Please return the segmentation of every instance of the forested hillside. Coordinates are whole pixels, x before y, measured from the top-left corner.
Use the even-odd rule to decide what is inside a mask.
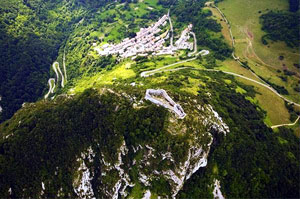
[[[10,118],[16,110],[20,108],[23,102],[32,102],[42,97],[42,94],[46,92],[47,82],[51,65],[56,59],[62,59],[59,56],[65,49],[67,54],[69,69],[68,73],[71,79],[81,76],[87,71],[89,74],[101,71],[104,68],[112,68],[107,66],[112,64],[103,64],[101,60],[95,61],[87,56],[90,52],[91,42],[96,42],[102,37],[99,33],[104,32],[107,36],[117,30],[115,37],[108,36],[109,42],[118,41],[135,33],[145,22],[148,24],[162,14],[167,12],[169,6],[173,4],[171,14],[177,22],[174,27],[182,30],[182,25],[186,23],[194,23],[196,32],[198,45],[207,47],[215,51],[215,57],[222,60],[230,55],[231,49],[219,38],[211,37],[211,32],[220,32],[221,28],[214,20],[210,19],[211,13],[200,11],[204,6],[204,1],[199,1],[193,3],[187,2],[168,1],[158,3],[164,5],[164,8],[157,7],[156,10],[146,10],[142,13],[135,16],[134,14],[129,15],[125,13],[134,13],[132,6],[128,2],[138,3],[135,1],[120,1],[126,5],[118,8],[110,1],[86,1],[82,0],[62,1],[28,1],[15,0],[13,1],[1,1],[0,6],[1,17],[0,28],[1,33],[0,38],[1,53],[0,54],[1,63],[0,65],[2,73],[1,77],[0,96],[2,97],[1,106],[4,109],[0,116],[0,121]],[[105,29],[114,23],[117,23],[112,31],[112,28]],[[129,30],[124,24],[124,22],[128,24]],[[101,16],[99,10],[103,13]],[[119,18],[123,21],[121,24]],[[192,18],[186,16],[193,16]]]
[[[275,41],[284,41],[288,46],[293,47],[299,47],[300,40],[299,35],[300,18],[300,14],[296,13],[282,12],[275,12],[271,11],[266,14],[261,15],[262,30],[266,31],[267,33],[264,37],[263,35],[262,41],[266,46],[268,43],[266,39],[269,39]]]
[[[291,61],[291,56],[297,55],[296,51],[278,55],[270,55],[271,59],[281,60],[283,68],[267,70],[260,64],[264,59],[255,55],[256,39],[266,52],[278,41],[283,41],[294,50],[299,47],[299,13],[296,0],[289,0],[290,9],[286,0],[285,12],[257,8],[255,15],[241,12],[242,0],[218,0],[214,3],[204,0],[0,0],[0,198],[132,198],[136,199],[183,198],[211,198],[215,199],[234,198],[300,198],[300,142],[296,135],[300,119],[300,103],[289,96],[300,89],[295,79],[298,74],[284,61]],[[232,23],[236,13],[249,28]],[[243,58],[248,56],[257,58],[256,62]],[[218,5],[226,1],[226,8]],[[275,84],[270,77],[278,77]],[[299,63],[293,65],[299,69]],[[256,30],[262,33],[258,36]]]
[[[44,181],[48,190],[44,196],[54,198],[61,187],[61,195],[67,197],[76,197],[72,185],[72,180],[76,170],[76,158],[85,150],[92,145],[97,151],[98,157],[101,158],[100,151],[111,163],[116,157],[117,151],[124,137],[129,146],[135,146],[146,141],[154,135],[160,136],[161,138],[167,135],[164,129],[164,118],[167,112],[162,108],[152,106],[146,109],[134,110],[126,99],[122,98],[110,93],[101,96],[94,90],[88,90],[81,95],[71,98],[66,98],[62,97],[53,102],[42,102],[35,104],[29,104],[10,121],[14,122],[5,122],[0,128],[1,135],[8,135],[6,139],[1,139],[0,150],[0,194],[1,198],[9,196],[7,191],[11,186],[12,192],[11,198],[30,197],[38,197],[42,189],[41,182]],[[99,181],[95,179],[94,187],[98,187],[98,192],[95,192],[97,197],[104,197],[101,192],[103,180]],[[104,163],[99,158],[94,166],[100,170],[100,165]],[[113,181],[117,176],[111,175],[108,180]],[[135,118],[137,121],[128,120],[128,118]],[[148,120],[142,120],[145,116]],[[175,139],[170,139],[171,143]],[[119,107],[116,112],[116,106]]]
[[[11,117],[15,111],[19,109],[23,102],[33,102],[42,97],[42,93],[45,92],[51,64],[55,61],[59,53],[59,49],[64,47],[67,39],[81,19],[93,13],[99,8],[113,1],[78,0],[66,1],[51,0],[44,1],[40,0],[36,1],[30,0],[4,0],[0,2],[0,44],[1,48],[0,53],[0,68],[1,72],[0,81],[0,85],[1,107],[4,109],[0,115],[0,122]]]
[[[300,181],[299,160],[300,154],[299,139],[293,134],[291,130],[284,127],[280,128],[279,132],[275,133],[262,122],[264,111],[257,111],[257,107],[252,104],[239,94],[232,92],[229,87],[223,86],[218,83],[210,84],[212,90],[218,91],[212,94],[220,97],[213,97],[212,102],[231,129],[231,133],[225,137],[219,137],[214,144],[214,147],[210,155],[208,167],[200,169],[184,187],[180,194],[180,198],[210,198],[213,187],[205,186],[205,182],[212,182],[214,178],[219,178],[223,182],[224,198],[298,198],[300,193],[298,189]],[[250,96],[254,94],[249,87],[248,92]],[[199,92],[199,97],[203,98],[202,93]]]
[[[44,91],[47,84],[47,80],[49,75],[49,68],[57,56],[59,48],[63,45],[63,41],[68,37],[73,25],[81,19],[80,13],[84,12],[80,8],[71,2],[67,4],[60,1],[35,1],[5,0],[0,2],[0,44],[1,48],[0,55],[0,67],[1,72],[0,81],[0,94],[2,97],[1,105],[4,109],[0,117],[0,121],[7,119],[19,108],[23,102],[32,102],[38,99]]]
[[[283,128],[277,133],[273,133],[263,122],[264,112],[246,99],[255,95],[253,88],[236,82],[232,77],[219,73],[198,72],[191,74],[192,78],[205,82],[206,86],[199,85],[199,95],[195,97],[181,90],[192,79],[188,80],[182,77],[190,71],[184,70],[176,74],[171,74],[169,83],[165,88],[171,93],[180,93],[173,98],[183,105],[188,117],[182,121],[176,119],[165,109],[145,101],[137,107],[137,103],[143,98],[143,88],[133,88],[129,86],[122,86],[121,90],[113,88],[90,89],[79,95],[73,96],[61,96],[52,101],[41,101],[37,103],[27,104],[11,119],[0,125],[0,169],[3,173],[0,177],[1,196],[17,198],[22,197],[75,197],[80,195],[77,191],[76,179],[82,177],[79,165],[85,162],[86,168],[90,173],[87,183],[91,183],[91,192],[85,192],[81,194],[93,194],[97,197],[108,197],[107,193],[114,192],[113,186],[120,178],[116,165],[120,164],[123,172],[128,173],[127,181],[135,184],[134,188],[127,187],[126,191],[132,198],[141,198],[145,190],[149,189],[153,195],[170,196],[176,184],[163,171],[170,169],[177,171],[178,166],[187,159],[189,151],[198,146],[207,147],[206,143],[211,139],[209,133],[214,138],[209,155],[207,167],[200,168],[186,183],[176,198],[212,198],[213,184],[214,179],[221,180],[222,192],[225,197],[246,198],[274,197],[295,198],[299,197],[299,140],[287,129]],[[215,124],[214,129],[203,126],[201,118],[210,118],[210,123],[214,118],[195,107],[205,107],[209,101],[215,109],[229,126],[230,131],[226,136],[219,131],[220,124]],[[119,156],[122,161],[118,163],[118,155],[122,150],[122,141],[128,151]],[[141,173],[145,173],[150,184],[148,185],[139,177]],[[160,161],[160,154],[171,153],[171,161],[163,157]],[[223,79],[231,81],[230,85],[214,81]],[[245,89],[245,95],[233,91],[238,88]],[[152,80],[146,84],[153,87],[160,86]],[[111,169],[108,165],[114,165]]]

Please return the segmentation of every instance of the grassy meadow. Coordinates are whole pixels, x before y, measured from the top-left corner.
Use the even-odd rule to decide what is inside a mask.
[[[255,1],[243,0],[224,0],[218,4],[218,6],[230,22],[232,30],[236,43],[235,49],[236,53],[242,60],[247,61],[250,67],[259,75],[278,85],[283,86],[288,90],[289,94],[287,97],[296,102],[300,103],[300,95],[293,88],[298,84],[299,78],[299,71],[293,64],[298,63],[300,56],[299,49],[289,47],[283,42],[275,42],[269,41],[269,45],[263,45],[260,38],[267,33],[261,30],[261,25],[258,18],[263,14],[271,10],[275,11],[279,10],[288,11],[288,1],[274,0]],[[284,68],[290,71],[296,72],[297,76],[288,76],[287,82],[282,81],[278,76],[284,76],[283,73]],[[281,55],[285,58],[282,60],[278,59]]]

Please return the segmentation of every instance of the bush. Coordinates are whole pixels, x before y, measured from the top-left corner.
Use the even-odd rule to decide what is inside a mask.
[[[262,30],[266,31],[268,35],[264,35],[262,38],[262,42],[265,46],[269,43],[265,40],[268,39],[275,41],[279,40],[280,41],[284,41],[288,46],[293,47],[298,47],[300,42],[299,33],[300,18],[300,14],[298,13],[278,12],[276,12],[271,11],[267,13],[260,16],[260,21],[262,25]]]

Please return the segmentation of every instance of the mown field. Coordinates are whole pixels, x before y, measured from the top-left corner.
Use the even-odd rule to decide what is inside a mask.
[[[268,45],[263,45],[261,39],[266,33],[261,30],[262,25],[260,24],[259,17],[271,10],[276,11],[280,10],[287,11],[288,9],[288,1],[283,1],[277,0],[273,1],[269,0],[261,1],[233,0],[231,1],[225,0],[217,4],[230,22],[233,34],[236,41],[235,51],[238,56],[248,62],[249,66],[259,75],[275,84],[285,87],[289,93],[288,97],[296,102],[300,102],[299,93],[292,89],[298,85],[299,77],[299,70],[293,65],[298,62],[300,57],[299,48],[291,48],[281,41],[274,42],[270,41]],[[298,73],[293,76],[286,76],[282,73],[284,69],[291,71]],[[283,76],[287,78],[287,82],[283,81],[279,76]],[[284,56],[283,60],[278,59],[280,56]]]
[[[276,10],[281,9],[288,10],[288,2],[271,3],[271,1],[244,3],[247,1],[225,1],[227,0],[221,2],[217,5],[222,11],[230,22],[235,40],[235,53],[240,57],[242,61],[247,61],[249,66],[260,76],[278,85],[284,86],[288,90],[289,94],[288,98],[292,99],[293,101],[298,102],[300,98],[298,93],[293,89],[298,83],[298,79],[294,76],[287,77],[288,81],[286,82],[282,81],[279,75],[283,76],[282,67],[275,68],[270,64],[274,64],[286,62],[290,63],[288,70],[295,71],[296,68],[293,65],[299,55],[295,54],[295,49],[288,48],[284,42],[272,42],[267,46],[263,45],[260,38],[266,33],[261,30],[261,25],[259,22],[259,16],[265,12],[272,9]],[[249,81],[240,79],[242,82],[246,84],[255,86],[255,88],[260,94],[255,96],[254,101],[267,112],[267,117],[264,121],[271,126],[277,124],[289,122],[290,115],[288,112],[283,100],[265,88]],[[241,74],[256,80],[258,79],[248,70],[242,67],[236,62],[232,60],[226,60],[219,65],[221,65],[220,69]],[[208,7],[213,13],[213,18],[217,20],[222,26],[222,33],[229,45],[231,41],[228,27],[222,18],[216,8]],[[285,59],[280,61],[278,58],[280,55],[284,55]],[[268,62],[265,57],[269,58],[273,62]],[[285,56],[287,54],[292,54],[297,56]],[[262,7],[267,7],[270,9],[262,9]],[[246,7],[247,5],[247,9],[238,9]],[[249,45],[251,40],[252,46]],[[285,54],[280,53],[285,51]],[[255,49],[260,49],[259,51]]]

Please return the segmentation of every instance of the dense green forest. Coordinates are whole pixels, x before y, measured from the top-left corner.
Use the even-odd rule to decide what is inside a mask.
[[[297,12],[299,9],[299,0],[289,0],[289,10],[292,12]]]
[[[299,35],[300,18],[300,14],[298,13],[280,12],[275,12],[271,11],[263,15],[259,18],[262,24],[262,30],[266,31],[268,33],[262,37],[262,41],[266,46],[268,43],[267,39],[269,39],[275,41],[284,41],[288,46],[293,47],[299,47],[300,40]]]
[[[10,135],[7,139],[1,139],[0,144],[0,198],[8,198],[7,191],[11,186],[13,193],[12,198],[19,198],[38,197],[41,191],[41,181],[47,182],[47,192],[45,196],[51,198],[55,197],[61,186],[65,196],[75,197],[71,181],[75,171],[74,162],[83,150],[92,145],[95,150],[107,154],[107,159],[114,160],[122,139],[125,139],[129,146],[136,146],[146,141],[151,144],[151,142],[174,145],[178,142],[182,142],[174,136],[168,135],[164,129],[165,119],[167,112],[164,108],[152,105],[147,108],[137,110],[133,109],[129,101],[124,98],[120,98],[112,94],[99,95],[97,91],[92,89],[86,91],[82,94],[73,98],[67,98],[61,97],[56,100],[51,102],[41,101],[35,104],[28,104],[9,121],[4,122],[0,127],[0,132],[1,136]],[[101,190],[101,183],[93,185]],[[180,154],[181,148],[174,149]],[[52,175],[57,171],[60,175]],[[115,111],[117,105],[119,107],[118,111]],[[99,154],[97,158],[102,158]],[[113,179],[115,176],[109,176]]]
[[[1,72],[0,79],[0,85],[1,107],[3,107],[3,111],[0,115],[0,122],[10,118],[21,106],[23,102],[33,102],[42,97],[42,94],[46,92],[49,75],[50,67],[57,58],[59,54],[59,50],[64,48],[68,39],[83,18],[91,16],[102,7],[115,2],[110,0],[74,0],[70,1],[48,0],[44,1],[40,0],[36,1],[30,0],[4,0],[0,2],[0,68]],[[130,1],[121,1],[124,2],[132,2]]]
[[[88,166],[95,172],[95,178],[92,182],[97,197],[102,197],[103,184],[114,182],[116,176],[111,174],[102,179],[96,171],[103,166],[100,154],[105,154],[106,159],[112,162],[116,159],[117,150],[124,139],[130,151],[127,158],[128,164],[141,153],[135,154],[131,151],[131,146],[145,145],[149,144],[160,152],[166,150],[170,150],[174,156],[176,163],[185,159],[191,132],[204,127],[196,126],[192,118],[178,123],[181,129],[185,123],[188,128],[185,135],[171,135],[168,131],[170,113],[165,109],[147,102],[140,108],[136,109],[132,107],[132,102],[127,97],[92,89],[90,89],[79,95],[66,97],[59,97],[52,101],[44,100],[34,104],[27,104],[11,119],[0,125],[0,177],[1,197],[8,197],[7,190],[11,187],[13,191],[12,198],[27,197],[38,197],[41,192],[41,182],[45,182],[47,188],[44,196],[53,198],[61,187],[63,196],[76,197],[72,185],[77,166],[76,158],[91,145],[96,154],[94,163]],[[205,86],[199,85],[199,93],[196,98],[200,105],[211,103],[215,109],[229,126],[230,132],[225,136],[212,129],[210,131],[214,138],[206,167],[200,169],[188,180],[177,198],[212,198],[213,180],[218,178],[221,182],[222,192],[225,197],[242,198],[299,198],[299,141],[289,129],[281,128],[276,134],[262,122],[266,113],[245,98],[252,97],[256,94],[253,88],[236,82],[233,77],[219,73],[196,72],[191,74],[189,70],[183,70],[170,75],[165,89],[177,94],[173,96],[176,101],[187,102],[184,108],[190,115],[195,109],[191,104],[192,96],[180,91],[190,80],[184,77],[188,72],[191,77],[205,82]],[[170,184],[162,178],[152,183],[151,191],[167,196],[170,191]],[[125,92],[130,96],[135,95],[137,99],[142,98],[144,93],[143,89],[120,86],[119,94]],[[150,172],[154,169],[166,169],[171,167],[163,161],[159,162],[153,161],[145,172]],[[131,178],[137,180],[137,166],[133,166],[129,173]],[[234,91],[238,87],[243,88],[247,93],[243,95]],[[148,85],[152,87],[166,85],[163,83],[157,84],[150,80]],[[215,80],[224,79],[232,81],[229,85]],[[204,137],[197,142],[204,142]]]
[[[58,51],[63,42],[67,37],[72,28],[72,24],[76,22],[80,16],[74,14],[80,10],[74,5],[62,6],[59,1],[30,1],[32,0],[22,1],[18,0],[8,1],[5,0],[0,3],[0,43],[1,48],[0,55],[0,67],[1,72],[0,81],[0,94],[2,98],[1,104],[4,110],[0,117],[0,122],[10,117],[20,107],[23,102],[29,102],[36,101],[41,95],[47,85],[47,81],[49,74],[49,70],[51,65],[58,55]]]
[[[265,113],[256,106],[244,98],[255,95],[253,88],[243,86],[249,93],[245,96],[233,92],[231,87],[218,82],[214,82],[207,85],[211,90],[213,98],[208,100],[213,104],[217,111],[228,125],[230,129],[230,133],[225,136],[217,136],[213,144],[213,148],[210,153],[208,166],[199,170],[185,185],[178,198],[211,198],[213,187],[207,186],[208,181],[212,184],[215,178],[221,181],[221,189],[225,198],[299,198],[299,194],[300,173],[299,168],[300,146],[299,139],[295,136],[291,130],[284,127],[280,128],[279,132],[275,133],[263,123],[263,119]],[[198,97],[205,100],[207,97],[203,91],[199,91]]]

